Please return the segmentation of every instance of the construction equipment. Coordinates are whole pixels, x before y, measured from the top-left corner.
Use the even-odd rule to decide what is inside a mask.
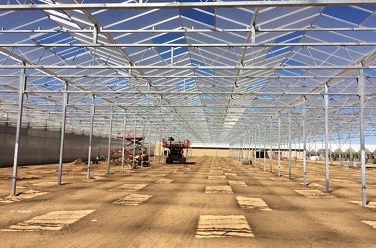
[[[144,167],[148,167],[150,166],[149,159],[149,155],[148,155],[146,147],[143,146],[142,142],[145,138],[142,136],[138,136],[134,137],[128,136],[124,138],[128,144],[126,144],[126,146],[124,150],[124,154],[126,158],[126,159],[130,160],[133,165],[134,169],[138,165]],[[122,154],[123,149],[114,149],[116,150],[111,150],[110,156],[111,160],[117,157]],[[123,138],[121,137],[119,136],[118,138]],[[131,147],[129,148],[127,150],[127,147]],[[133,163],[134,160],[134,165]]]
[[[166,159],[166,164],[171,164],[175,162],[177,162],[181,164],[186,164],[186,157],[184,157],[184,149],[190,147],[190,141],[187,139],[184,140],[184,142],[178,141],[174,141],[173,137],[169,137],[167,140],[165,139],[162,140],[162,145],[163,147],[168,149],[168,153]]]

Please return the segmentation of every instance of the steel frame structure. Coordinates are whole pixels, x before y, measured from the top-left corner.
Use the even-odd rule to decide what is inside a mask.
[[[280,141],[296,142],[301,139],[307,142],[314,140],[325,140],[325,148],[336,137],[358,137],[363,152],[365,148],[364,136],[376,136],[376,32],[376,7],[374,1],[364,0],[254,1],[113,1],[99,4],[88,0],[81,4],[78,0],[29,0],[23,1],[9,0],[0,7],[0,123],[62,131],[60,147],[64,146],[64,132],[83,133],[92,135],[107,136],[124,133],[125,119],[136,125],[133,129],[156,133],[155,142],[162,135],[191,140],[194,146],[240,146],[245,133],[255,144],[261,140],[255,136],[262,126],[268,126],[272,135],[264,138],[270,149],[281,149]],[[303,131],[291,133],[290,129]]]

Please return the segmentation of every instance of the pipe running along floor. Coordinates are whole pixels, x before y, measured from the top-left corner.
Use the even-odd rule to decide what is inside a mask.
[[[324,165],[320,163],[308,163],[308,186],[303,185],[302,161],[294,162],[292,167],[293,179],[288,180],[288,161],[281,161],[281,177],[277,177],[277,161],[273,161],[272,172],[269,161],[264,165],[262,159],[253,165],[244,165],[237,160],[202,157],[189,159],[197,163],[194,165],[166,165],[155,161],[150,168],[127,169],[122,173],[119,165],[110,166],[110,175],[106,175],[106,164],[92,165],[92,179],[86,180],[86,165],[81,163],[64,164],[63,186],[57,186],[57,165],[24,166],[19,168],[18,196],[9,196],[12,172],[10,168],[0,168],[0,238],[2,247],[177,247],[352,247],[372,247],[376,242],[376,169],[367,169],[368,198],[370,202],[367,208],[359,205],[361,198],[360,169],[330,165],[331,185],[331,193],[325,193],[325,176]]]

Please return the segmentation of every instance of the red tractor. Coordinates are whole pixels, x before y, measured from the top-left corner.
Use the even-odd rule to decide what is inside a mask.
[[[178,141],[174,141],[173,137],[169,137],[167,140],[165,139],[162,140],[162,145],[163,147],[168,149],[168,153],[166,159],[166,164],[171,164],[175,162],[182,164],[186,164],[186,157],[183,156],[185,147],[186,149],[190,147],[190,141],[187,139],[184,140],[184,142]]]

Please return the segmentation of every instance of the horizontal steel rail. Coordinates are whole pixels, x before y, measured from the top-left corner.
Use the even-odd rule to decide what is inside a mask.
[[[0,5],[0,11],[41,10],[84,10],[91,9],[89,10],[132,9],[172,9],[195,8],[230,8],[253,7],[292,7],[315,6],[349,6],[354,5],[358,6],[367,5],[374,5],[375,2],[371,0],[298,0],[294,1],[230,1],[222,2],[218,1],[214,2],[176,2],[154,3],[114,3],[92,4],[39,4],[17,5]]]
[[[105,69],[133,69],[137,70],[141,69],[158,70],[158,69],[165,70],[273,70],[271,71],[278,70],[338,70],[347,69],[351,70],[368,69],[372,70],[376,69],[376,65],[324,65],[290,66],[261,66],[247,65],[241,66],[237,65],[233,66],[228,65],[224,66],[214,66],[210,65],[206,66],[189,65],[171,66],[166,65],[164,66],[142,65],[37,65],[33,64],[31,65],[0,65],[0,69],[65,69],[92,69],[96,70]],[[53,74],[50,76],[54,76]]]
[[[192,28],[176,29],[116,29],[110,29],[98,28],[97,33],[119,33],[123,34],[128,33],[212,33],[219,32],[228,33],[247,32],[251,32],[251,28],[227,28],[225,29],[215,27],[211,29],[196,29]],[[255,30],[257,32],[295,32],[299,31],[304,32],[308,31],[319,32],[334,32],[361,31],[365,32],[376,31],[376,28],[369,27],[337,28],[325,28],[309,26],[305,28],[285,28],[265,29],[260,27],[256,27]],[[92,33],[95,31],[92,29],[70,29],[62,28],[60,29],[0,29],[0,33]]]
[[[314,76],[306,75],[308,76],[300,75],[288,76],[282,75],[278,76],[272,75],[268,76],[258,75],[242,75],[244,76],[234,75],[218,76],[214,75],[210,76],[193,75],[183,75],[179,76],[173,75],[123,75],[115,74],[111,75],[107,74],[64,74],[64,72],[59,72],[54,75],[44,74],[25,74],[29,78],[52,78],[56,76],[64,77],[69,78],[127,78],[142,78],[165,79],[182,79],[186,78],[203,79],[261,79],[350,79],[350,78],[354,79],[358,78],[358,75],[336,76],[319,76],[321,75]],[[0,74],[0,77],[10,77],[19,78],[19,75],[15,74]],[[365,78],[376,78],[376,76],[366,75]],[[159,86],[157,84],[153,86]]]
[[[183,43],[139,43],[103,43],[100,42],[96,43],[42,43],[38,44],[32,43],[0,43],[0,47],[20,47],[27,48],[32,47],[51,48],[49,47],[58,48],[64,47],[93,48],[111,48],[113,47],[120,48],[118,47],[125,48],[133,47],[138,48],[157,48],[161,47],[176,48],[217,48],[240,47],[286,47],[329,47],[334,46],[338,47],[363,46],[368,46],[372,47],[376,46],[376,42],[333,42],[329,43],[323,42],[307,42],[295,43],[291,42],[271,43],[207,43],[189,43],[191,44]]]
[[[239,96],[322,96],[326,95],[345,96],[357,96],[358,94],[357,92],[351,93],[346,93],[332,92],[328,93],[312,92],[187,92],[189,91],[183,92],[174,92],[168,91],[170,92],[150,91],[68,91],[63,90],[61,91],[35,91],[25,90],[24,93],[41,94],[59,94],[63,93],[76,94],[88,94],[93,95],[106,94],[129,95],[140,95],[138,94],[145,95],[223,95],[232,96],[230,95]],[[0,93],[16,93],[19,91],[0,91]],[[366,94],[366,96],[375,96],[371,92],[370,94]]]

